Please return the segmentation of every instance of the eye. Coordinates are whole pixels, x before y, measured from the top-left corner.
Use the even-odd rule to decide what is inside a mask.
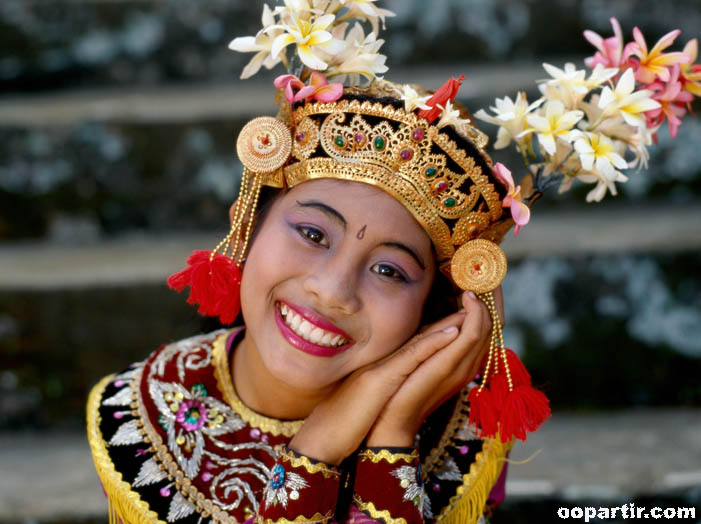
[[[371,267],[371,271],[372,271],[384,277],[401,282],[407,282],[408,280],[399,270],[394,267],[390,265],[381,263],[377,263]]]
[[[300,235],[310,242],[325,247],[329,246],[328,240],[323,232],[313,227],[307,226],[297,226],[296,228]]]

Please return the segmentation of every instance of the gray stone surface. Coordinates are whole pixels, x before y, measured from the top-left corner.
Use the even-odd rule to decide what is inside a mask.
[[[683,409],[629,411],[587,415],[558,413],[525,443],[519,443],[512,452],[506,496],[513,500],[557,497],[571,501],[592,500],[604,503],[609,500],[628,500],[641,495],[662,495],[701,487],[701,410]],[[53,520],[85,520],[105,514],[106,506],[90,457],[87,443],[81,434],[5,434],[0,436],[0,521]],[[514,464],[531,456],[539,450],[543,450],[524,465]]]
[[[275,75],[265,72],[259,78],[228,83],[201,83],[178,86],[90,89],[44,94],[6,96],[0,99],[0,122],[4,126],[26,127],[68,125],[87,120],[145,123],[170,123],[230,119],[275,113],[274,95],[270,85]],[[503,93],[513,97],[518,90],[531,90],[535,88],[535,81],[545,75],[539,62],[516,62],[518,63],[466,67],[465,64],[392,70],[392,81],[417,83],[431,89],[437,89],[448,77],[464,72],[467,79],[460,93],[460,99]]]

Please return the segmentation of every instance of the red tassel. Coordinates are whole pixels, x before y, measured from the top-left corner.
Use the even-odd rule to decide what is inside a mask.
[[[470,390],[468,394],[468,401],[470,405],[469,416],[469,423],[475,426],[478,432],[478,437],[491,437],[497,434],[499,414],[495,405],[491,392],[486,387],[481,389],[477,386]]]
[[[500,434],[502,442],[506,442],[515,437],[521,440],[526,441],[526,432],[532,432],[538,429],[542,423],[550,417],[551,413],[547,397],[541,392],[529,386],[519,386],[509,393],[501,410],[500,423]]]
[[[521,385],[531,386],[531,377],[522,362],[513,350],[506,348],[507,361],[508,363],[510,374],[514,387],[517,387]],[[500,361],[503,365],[503,360]]]
[[[216,253],[213,258],[211,251],[198,250],[193,252],[187,260],[188,267],[170,276],[167,280],[169,287],[180,293],[186,286],[190,286],[190,294],[187,300],[189,304],[199,304],[198,313],[209,316],[217,316],[223,324],[230,324],[235,320],[240,310],[240,295],[241,273],[238,267],[229,257]]]

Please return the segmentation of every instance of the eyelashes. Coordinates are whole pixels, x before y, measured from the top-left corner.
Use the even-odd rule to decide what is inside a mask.
[[[304,241],[315,246],[326,248],[330,247],[330,243],[326,234],[316,227],[305,225],[295,225],[294,228]],[[400,283],[405,283],[409,282],[408,277],[398,268],[391,264],[385,263],[375,263],[369,270],[387,280]]]
[[[300,235],[309,242],[324,247],[329,247],[329,243],[328,239],[324,233],[318,229],[310,226],[299,225],[294,227]]]

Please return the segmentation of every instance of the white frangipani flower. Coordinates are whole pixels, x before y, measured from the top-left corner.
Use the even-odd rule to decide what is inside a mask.
[[[585,183],[596,183],[596,187],[589,192],[586,196],[586,202],[598,202],[602,200],[608,191],[613,195],[617,195],[617,191],[615,186],[615,182],[625,182],[629,179],[625,175],[618,171],[614,170],[611,176],[595,171],[578,175],[576,178]]]
[[[596,64],[589,77],[585,81],[584,85],[590,90],[599,86],[613,77],[620,71],[616,68],[606,68],[601,64]]]
[[[404,85],[401,98],[404,102],[405,106],[405,111],[408,112],[412,111],[417,108],[427,110],[431,108],[425,103],[430,97],[430,95],[423,96],[419,96],[416,90],[409,85]]]
[[[579,155],[582,166],[584,170],[589,171],[595,170],[609,178],[615,178],[615,168],[624,169],[628,167],[628,164],[622,156],[618,154],[616,147],[612,140],[604,135],[596,133],[587,133],[579,132],[573,146]]]
[[[446,103],[445,107],[440,104],[436,106],[442,109],[439,121],[435,125],[440,128],[450,125],[457,127],[470,123],[470,119],[464,119],[460,118],[460,111],[453,106],[449,99]]]
[[[382,22],[383,30],[385,27],[385,21],[386,17],[391,17],[396,16],[395,13],[389,10],[377,7],[374,3],[377,0],[337,0],[342,6],[348,9],[342,18],[357,18],[369,21],[375,34],[379,34],[379,25],[378,20]]]
[[[295,43],[298,56],[306,66],[313,70],[322,71],[328,69],[328,64],[318,57],[313,51],[318,48],[331,54],[339,53],[345,49],[345,43],[334,38],[328,30],[335,20],[335,16],[331,14],[315,17],[310,20],[304,20],[294,11],[289,22],[283,21],[279,24],[269,27],[268,31],[280,29],[284,32],[273,40],[271,51],[272,56],[277,58],[286,46]]]
[[[628,124],[641,128],[645,125],[645,121],[644,112],[661,107],[659,103],[651,98],[652,91],[646,90],[634,91],[635,87],[635,79],[633,69],[627,69],[621,76],[616,87],[612,90],[609,86],[605,86],[602,90],[598,105],[603,111],[602,116],[609,116],[617,113],[621,115]]]
[[[371,80],[386,72],[388,68],[385,64],[386,56],[377,52],[383,44],[384,40],[376,38],[375,32],[371,32],[366,36],[361,25],[357,22],[348,32],[342,41],[345,47],[343,51],[335,55],[328,55],[322,52],[321,57],[328,57],[329,66],[326,76],[338,80],[342,80],[336,77],[348,77],[348,85],[359,85],[361,77]],[[338,38],[345,30],[346,24],[342,24],[334,29],[334,37]]]
[[[543,67],[553,79],[545,81],[547,85],[556,86],[582,94],[586,93],[588,90],[585,85],[585,80],[586,70],[577,70],[573,63],[566,63],[564,69],[560,69],[547,63],[543,63]]]
[[[542,148],[550,155],[554,154],[556,150],[556,139],[561,139],[570,142],[572,141],[571,130],[575,125],[585,114],[580,110],[566,111],[563,103],[558,100],[549,100],[544,107],[545,116],[537,115],[527,115],[526,120],[530,128],[523,132],[523,134],[531,133],[535,133]]]
[[[228,47],[234,51],[243,52],[257,52],[244,68],[239,78],[244,79],[251,77],[259,71],[261,66],[271,69],[281,61],[280,57],[275,57],[271,55],[271,49],[273,41],[282,31],[280,30],[273,30],[266,32],[269,27],[275,24],[275,21],[273,13],[267,4],[264,4],[262,19],[263,28],[258,32],[256,36],[238,37],[231,41]]]
[[[495,116],[491,116],[481,109],[474,114],[476,118],[493,124],[499,126],[497,139],[494,145],[495,149],[500,149],[509,145],[512,139],[519,145],[523,142],[521,135],[525,128],[525,117],[543,103],[544,99],[540,99],[534,102],[529,105],[524,92],[519,92],[513,101],[507,96],[502,99],[495,98],[495,106],[490,107],[490,110],[495,113]],[[530,135],[524,139],[530,141]]]

